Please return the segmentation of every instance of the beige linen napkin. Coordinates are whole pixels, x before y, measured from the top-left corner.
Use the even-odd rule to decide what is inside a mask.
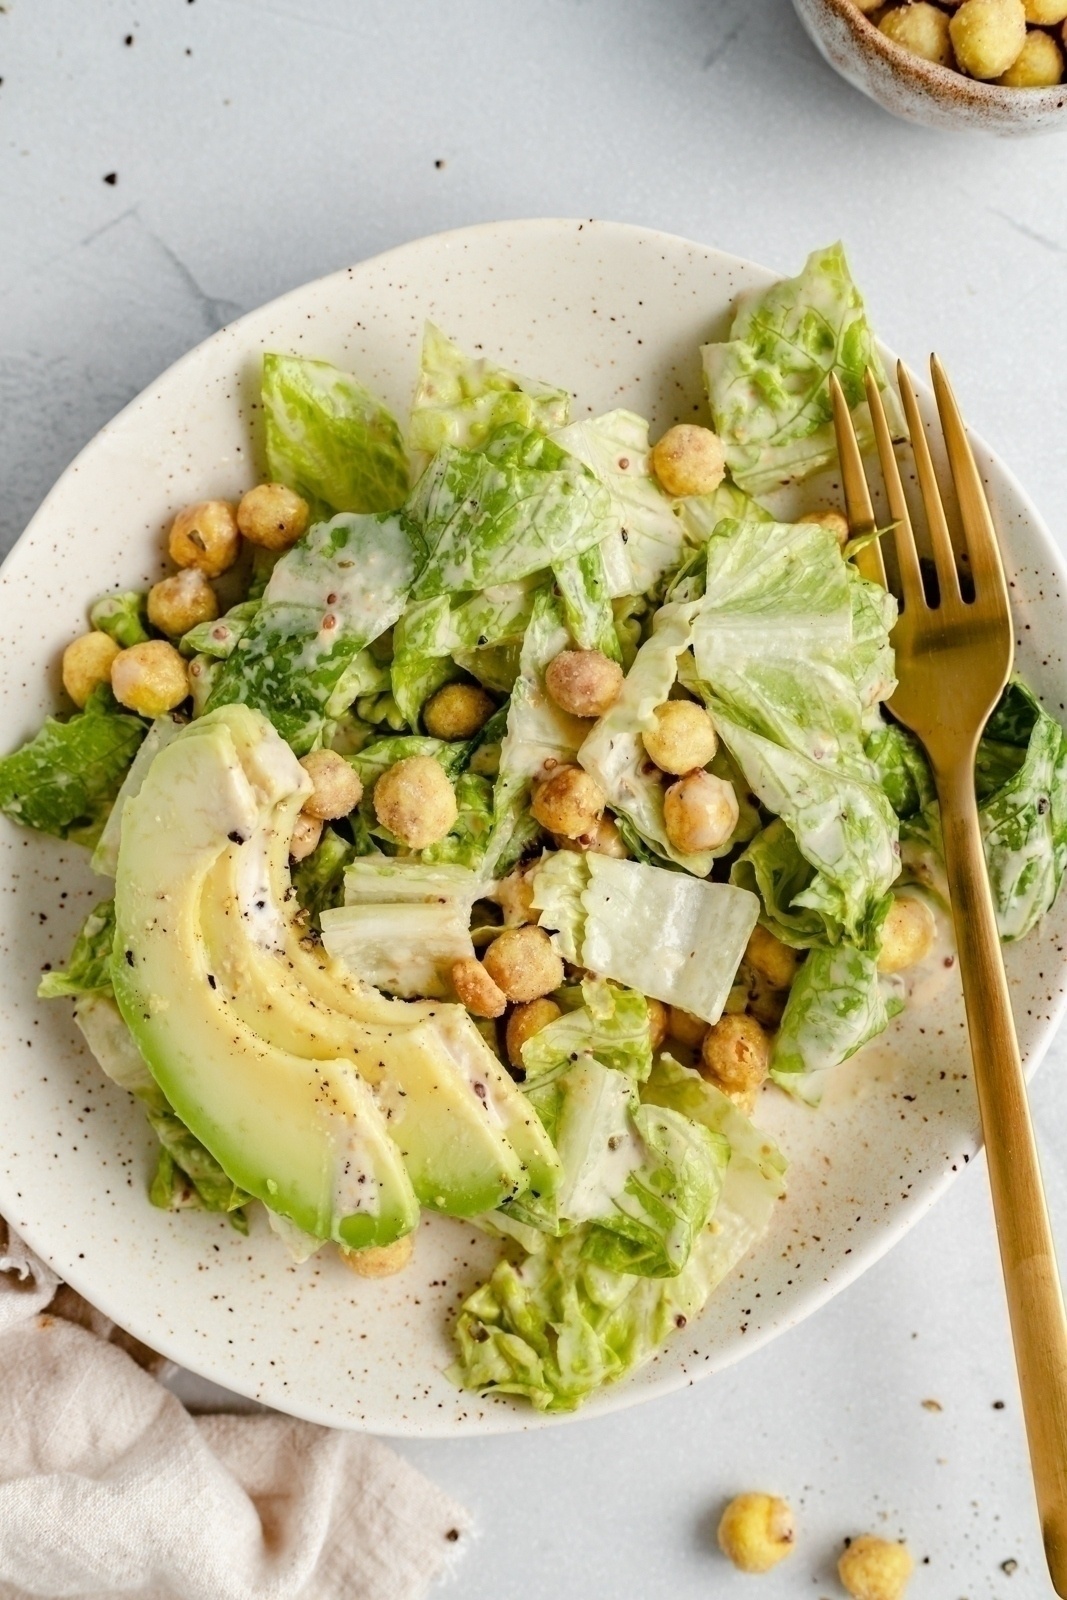
[[[148,1372],[155,1358],[80,1301],[0,1220],[0,1600],[133,1597],[137,1600],[416,1600],[469,1541],[467,1514],[394,1453],[370,1437],[333,1431],[276,1415],[194,1417]]]

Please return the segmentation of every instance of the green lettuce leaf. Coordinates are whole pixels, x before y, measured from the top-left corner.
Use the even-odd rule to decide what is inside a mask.
[[[579,1056],[588,1056],[598,1061],[601,1065],[638,1083],[648,1077],[652,1062],[648,1010],[644,995],[599,979],[586,979],[578,992],[582,999],[527,1041],[522,1052],[528,1086],[544,1087],[569,1070]],[[581,859],[568,853],[559,852],[571,859]]]
[[[540,433],[512,424],[494,430],[482,450],[472,451],[446,446],[433,458],[411,496],[407,510],[421,529],[428,556],[411,593],[414,599],[484,589],[518,580],[554,565],[560,559],[577,556],[607,536],[612,526],[610,497],[587,468]]]
[[[799,897],[810,887],[816,871],[801,853],[794,837],[783,821],[776,819],[757,834],[731,867],[730,882],[759,896],[762,906],[760,921],[783,942],[797,949],[839,943],[842,928],[836,920],[799,902]]]
[[[37,993],[40,998],[75,997],[88,994],[112,994],[110,966],[115,929],[114,901],[109,899],[99,904],[90,912],[77,936],[66,971],[52,971],[42,974]]]
[[[105,633],[123,648],[129,648],[150,638],[147,621],[147,593],[138,591],[130,591],[117,594],[103,596],[91,606],[89,615],[92,627]]]
[[[385,407],[356,380],[325,362],[275,354],[264,355],[261,391],[265,427],[267,468],[270,478],[295,490],[309,502],[314,520],[338,512],[379,513],[399,509],[408,495],[409,469],[398,424]]]
[[[209,710],[234,702],[246,703],[265,713],[298,754],[305,754],[320,739],[330,718],[343,714],[357,689],[350,675],[364,648],[395,623],[403,611],[420,548],[417,532],[403,515],[363,516],[344,514],[317,525],[277,563],[266,588],[262,605],[217,674],[207,705]]]
[[[409,605],[395,627],[391,679],[393,696],[409,727],[416,731],[425,701],[443,684],[461,676],[460,666],[481,677],[477,667],[485,662],[485,651],[514,645],[514,668],[503,686],[509,690],[516,674],[519,649],[531,616],[537,589],[528,581],[493,588],[455,602],[444,594]]]
[[[885,722],[879,719],[866,736],[864,744],[865,752],[874,769],[877,782],[887,795],[898,818],[909,819],[936,799],[931,772],[922,747],[912,734],[898,724]]]
[[[333,828],[326,827],[315,850],[307,857],[292,867],[292,884],[300,907],[309,914],[311,927],[319,928],[322,913],[343,903],[345,871],[356,855],[356,846]]]
[[[772,1052],[770,1075],[783,1088],[812,1104],[817,1104],[822,1092],[822,1077],[826,1070],[842,1062],[883,1031],[903,1004],[890,980],[880,978],[875,955],[843,943],[832,949],[815,949],[810,952],[795,978]]]
[[[566,392],[497,367],[485,358],[471,359],[433,323],[425,323],[419,377],[412,408],[408,435],[413,449],[433,454],[446,446],[470,448],[480,446],[495,429],[508,422],[547,432],[567,422],[570,400]]]
[[[703,346],[705,382],[716,429],[725,444],[728,468],[737,485],[755,495],[807,477],[837,461],[827,379],[832,371],[838,376],[848,400],[861,449],[869,449],[874,439],[863,383],[867,367],[875,374],[895,434],[903,435],[898,403],[888,383],[860,294],[853,281],[840,243],[811,253],[800,275],[744,297],[735,313],[729,342]]]
[[[621,661],[622,655],[602,552],[603,546],[597,545],[575,557],[557,562],[553,569],[568,629],[578,647],[587,650],[598,650],[611,659]]]
[[[18,824],[90,846],[95,845],[127,771],[147,730],[140,718],[119,710],[109,689],[102,687],[94,691],[84,710],[63,721],[49,716],[37,734],[17,751],[0,759],[0,810]]]
[[[261,608],[261,599],[242,601],[219,618],[198,624],[183,635],[179,643],[180,650],[187,656],[200,655],[219,660],[229,657]]]

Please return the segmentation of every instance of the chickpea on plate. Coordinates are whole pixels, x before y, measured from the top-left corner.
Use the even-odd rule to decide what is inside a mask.
[[[1067,44],[1067,0],[927,0],[912,0],[887,4],[882,0],[853,0],[883,34],[913,54],[979,80],[1019,89],[1052,87],[1064,81],[1064,48]]]
[[[322,362],[272,353],[263,360],[266,479],[239,498],[178,508],[166,546],[176,570],[147,591],[103,594],[62,660],[69,707],[0,763],[0,808],[15,822],[84,844],[114,891],[91,912],[64,971],[42,974],[41,996],[74,998],[76,1020],[101,1068],[139,1100],[160,1145],[148,1196],[156,1206],[223,1211],[242,1230],[257,1203],[296,1260],[332,1247],[364,1278],[404,1269],[422,1210],[463,1218],[500,1241],[499,1263],[459,1309],[453,1379],[463,1387],[565,1411],[646,1361],[689,1320],[767,1227],[784,1191],[784,1158],[758,1127],[760,1096],[784,1091],[816,1106],[829,1073],[877,1036],[951,964],[936,799],[922,750],[882,709],[894,689],[893,598],[861,577],[842,512],[826,503],[785,519],[775,498],[835,463],[827,377],[837,372],[868,444],[862,375],[872,367],[896,413],[861,299],[839,245],[813,253],[801,273],[740,301],[728,341],[702,347],[712,428],[686,421],[650,443],[648,422],[627,410],[573,420],[565,391],[472,358],[430,325],[406,430],[356,379]],[[983,828],[1002,937],[1023,938],[1054,902],[1067,862],[1067,750],[1061,728],[1015,679],[989,722],[977,766]]]

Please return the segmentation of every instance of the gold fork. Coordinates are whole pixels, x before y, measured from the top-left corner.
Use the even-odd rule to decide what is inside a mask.
[[[940,805],[945,858],[974,1073],[1046,1560],[1057,1596],[1067,1597],[1067,1324],[980,832],[975,789],[975,760],[979,737],[1012,672],[1013,634],[1007,587],[991,515],[960,413],[940,361],[930,358],[934,390],[965,539],[969,582],[963,589],[915,392],[903,364],[896,367],[940,593],[936,607],[927,600],[909,512],[878,387],[868,371],[866,388],[893,527],[902,609],[893,633],[899,683],[888,704],[892,714],[921,740],[930,762]],[[854,536],[874,531],[876,521],[847,402],[836,377],[831,377],[831,394],[848,519]],[[876,540],[859,552],[857,563],[866,577],[885,585],[885,566]]]

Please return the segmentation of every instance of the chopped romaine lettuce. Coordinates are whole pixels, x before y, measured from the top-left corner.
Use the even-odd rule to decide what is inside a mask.
[[[676,567],[686,548],[686,528],[681,507],[665,494],[649,470],[649,423],[633,413],[622,409],[572,424],[552,435],[557,443],[591,469],[611,495],[614,526],[601,548],[610,596],[656,594],[665,576]]]
[[[445,446],[478,447],[496,428],[508,422],[547,432],[566,423],[570,401],[566,392],[497,367],[484,358],[471,359],[433,323],[425,323],[419,379],[412,405],[409,433],[411,448],[433,454]]]
[[[922,747],[912,734],[898,724],[885,722],[880,716],[867,733],[864,744],[865,752],[875,771],[877,782],[886,794],[899,818],[908,819],[936,799],[931,772]]]
[[[221,617],[198,624],[181,637],[179,647],[184,655],[200,655],[221,660],[230,656],[261,607],[261,598],[244,601],[233,607]]]
[[[444,447],[432,460],[409,499],[408,512],[421,529],[428,555],[412,591],[415,600],[482,589],[515,581],[552,566],[560,559],[579,555],[605,538],[612,528],[610,497],[588,469],[542,434],[513,424],[496,429],[480,451]]]
[[[394,624],[401,614],[416,567],[419,535],[403,515],[363,516],[344,514],[318,525],[277,563],[264,593],[263,604],[220,669],[207,704],[208,710],[239,701],[264,712],[299,755],[310,751],[330,718],[345,712],[354,692],[347,674],[364,647]]]
[[[91,606],[89,616],[93,627],[107,634],[124,649],[148,640],[150,636],[147,625],[147,593],[139,591],[129,591],[118,594],[103,596]]]
[[[773,1045],[770,1072],[776,1083],[812,1104],[817,1104],[822,1092],[822,1077],[826,1070],[842,1062],[883,1031],[891,1017],[903,1008],[892,980],[879,977],[876,955],[843,943],[832,949],[813,949],[800,968],[791,989],[782,1022]]]
[[[530,1038],[522,1049],[527,1085],[542,1087],[566,1072],[579,1056],[593,1057],[602,1065],[639,1083],[647,1078],[652,1063],[648,1010],[644,995],[601,980],[586,979],[580,988],[581,1003],[569,1007],[562,1015]],[[570,853],[559,852],[559,857],[578,859]]]
[[[512,644],[517,652],[530,619],[537,589],[528,581],[486,590],[454,604],[445,594],[411,604],[396,625],[391,670],[392,693],[409,727],[416,731],[423,704],[443,684],[461,675],[460,668],[477,661],[482,651]],[[510,688],[516,674],[512,671],[504,687]]]
[[[74,997],[91,994],[112,994],[110,967],[115,928],[114,902],[110,899],[99,904],[90,912],[77,936],[66,971],[50,971],[43,974],[37,991],[40,998]]]
[[[297,491],[309,502],[314,520],[338,512],[375,513],[393,511],[403,504],[409,489],[409,470],[400,431],[390,412],[356,380],[326,362],[268,353],[264,358],[261,393],[266,435],[266,461],[270,478]]]
[[[597,545],[578,556],[557,562],[553,569],[567,625],[574,641],[580,649],[598,650],[611,659],[621,661],[622,653],[616,629],[614,614],[602,552],[603,546]]]
[[[356,846],[331,827],[326,827],[315,850],[302,861],[294,865],[291,876],[298,903],[308,915],[312,927],[319,927],[322,913],[341,904],[344,899],[345,872],[356,853]]]
[[[852,280],[841,244],[811,253],[800,275],[744,297],[735,313],[729,342],[702,347],[706,385],[715,426],[724,443],[729,471],[739,487],[755,495],[809,476],[836,461],[836,447],[827,379],[832,370],[839,378],[849,404],[862,450],[872,445],[873,437],[863,378],[868,367],[874,373],[895,432],[903,436],[899,405],[888,383],[860,294]]]
[[[791,832],[781,820],[776,819],[758,833],[731,867],[730,882],[758,894],[762,904],[761,921],[783,942],[797,949],[839,942],[841,935],[839,922],[797,901],[798,897],[810,886],[816,870],[805,860]]]
[[[568,871],[587,878],[578,898],[570,888],[560,893],[558,870],[549,873],[548,908],[542,903],[541,882],[545,869],[540,866],[533,875],[534,905],[541,913],[542,926],[562,922],[563,950],[575,949],[582,966],[663,1002],[690,1011],[712,1024],[719,1019],[759,911],[759,900],[750,892],[730,885],[705,882],[652,866],[590,853],[573,856],[578,865]]]
[[[94,846],[130,765],[146,732],[146,724],[137,717],[120,710],[109,689],[102,687],[94,690],[84,710],[63,721],[50,716],[32,739],[15,752],[0,759],[0,808],[13,822],[89,846]]]
[[[444,996],[451,992],[449,974],[453,961],[474,955],[469,929],[471,906],[481,887],[476,874],[455,865],[426,865],[417,861],[368,856],[352,862],[345,875],[343,906],[321,912],[322,940],[329,954],[361,978],[385,990],[404,996]]]

